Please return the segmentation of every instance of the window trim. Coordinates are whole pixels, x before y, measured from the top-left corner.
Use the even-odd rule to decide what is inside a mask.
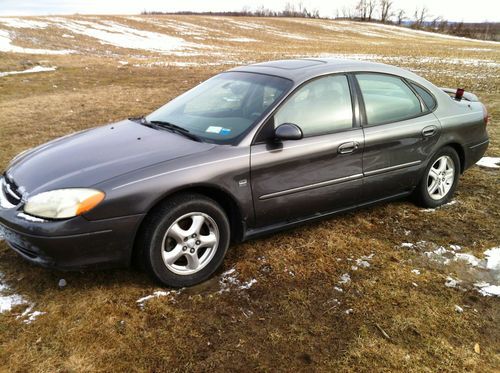
[[[266,126],[272,121],[274,121],[274,116],[279,109],[288,102],[293,95],[304,86],[316,80],[332,76],[345,76],[347,81],[350,94],[352,117],[351,128],[348,128],[325,132],[313,135],[304,136],[303,138],[310,138],[355,130],[361,128],[361,120],[356,114],[360,109],[358,95],[353,86],[352,78],[350,78],[351,74],[348,72],[332,72],[327,73],[315,76],[301,83],[289,91],[287,95],[270,111],[256,132],[252,140],[251,145],[266,144],[270,139],[259,139],[259,137]]]
[[[414,119],[425,116],[433,112],[428,109],[422,99],[408,83],[405,78],[399,75],[388,73],[382,72],[360,71],[355,72],[351,72],[355,80],[358,89],[357,91],[359,98],[363,118],[361,126],[365,128],[375,127],[383,125],[401,122]],[[405,84],[416,97],[419,101],[421,105],[422,111],[420,114],[409,117],[402,119],[393,121],[393,120],[375,124],[368,124],[368,120],[366,114],[366,109],[365,104],[362,93],[357,76],[362,74],[377,75],[383,75],[399,79]],[[434,110],[437,108],[437,103],[436,106]],[[424,105],[422,108],[422,104]]]
[[[421,99],[423,104],[429,113],[430,113],[434,112],[437,108],[438,106],[438,102],[434,95],[427,88],[420,84],[410,79],[408,79],[404,78],[404,79],[410,87],[420,99]],[[420,94],[414,89],[413,85],[417,86],[431,96],[432,99],[434,103],[434,105],[432,109],[429,108]]]

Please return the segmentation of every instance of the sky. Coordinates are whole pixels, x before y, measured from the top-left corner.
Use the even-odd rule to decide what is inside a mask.
[[[287,2],[295,4],[302,3],[306,8],[319,10],[321,16],[333,17],[344,8],[352,9],[359,0],[224,0],[0,0],[0,16],[31,15],[68,14],[78,13],[83,14],[137,14],[144,10],[153,11],[178,11],[182,10],[203,11],[236,11],[247,7],[254,10],[262,5],[273,10],[282,10]],[[441,16],[450,21],[480,22],[485,21],[500,22],[500,1],[492,0],[393,0],[395,9],[404,9],[407,15],[413,15],[416,7],[427,6],[430,15],[429,19]]]

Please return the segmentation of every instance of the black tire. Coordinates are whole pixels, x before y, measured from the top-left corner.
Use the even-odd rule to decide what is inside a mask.
[[[224,211],[217,202],[203,195],[197,194],[181,194],[167,200],[152,211],[146,218],[138,238],[138,255],[143,258],[145,268],[153,277],[164,285],[175,288],[191,286],[205,281],[219,268],[222,263],[230,242],[230,224]],[[194,212],[198,212],[210,217],[215,223],[218,230],[219,238],[215,252],[211,258],[198,272],[191,274],[178,274],[169,269],[163,259],[162,255],[164,239],[170,227],[181,217]]]
[[[423,207],[431,208],[435,208],[447,203],[450,201],[458,185],[458,181],[460,174],[461,167],[459,158],[457,152],[452,148],[447,146],[440,149],[430,160],[414,193],[415,199],[417,204]],[[438,159],[444,156],[447,156],[453,161],[454,171],[453,183],[447,193],[443,197],[438,199],[432,198],[428,190],[429,176],[429,172]]]

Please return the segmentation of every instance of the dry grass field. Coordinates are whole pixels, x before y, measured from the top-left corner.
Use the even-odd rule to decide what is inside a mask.
[[[482,260],[485,251],[500,246],[500,171],[476,166],[463,175],[453,203],[435,210],[424,210],[405,200],[343,215],[272,236],[232,246],[221,271],[208,283],[178,291],[163,289],[138,270],[128,269],[97,272],[65,273],[38,268],[23,261],[0,241],[0,297],[19,304],[0,314],[0,372],[46,372],[283,371],[374,372],[385,371],[424,372],[498,372],[500,365],[500,297],[481,295],[479,281],[500,286],[500,272],[471,265],[460,253],[469,253]],[[177,16],[0,18],[0,171],[19,152],[65,134],[149,112],[213,74],[234,66],[264,60],[309,56],[333,56],[378,61],[411,69],[439,86],[462,87],[477,94],[489,109],[491,145],[486,155],[500,157],[500,44],[447,37],[386,26],[322,20]],[[9,75],[1,73],[43,68],[39,66],[53,70]],[[64,278],[66,286],[57,285]]]

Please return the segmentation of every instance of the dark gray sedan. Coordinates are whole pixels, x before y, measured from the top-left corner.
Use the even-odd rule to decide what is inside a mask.
[[[26,259],[45,266],[68,269],[102,266],[122,266],[138,260],[162,283],[174,287],[189,286],[205,280],[218,269],[230,244],[358,207],[411,195],[423,206],[436,207],[449,201],[457,186],[459,175],[481,158],[488,145],[486,109],[472,93],[438,88],[421,77],[402,69],[386,65],[345,60],[301,59],[254,64],[219,74],[180,96],[146,117],[131,119],[64,137],[17,155],[0,180],[0,234],[13,249]]]

